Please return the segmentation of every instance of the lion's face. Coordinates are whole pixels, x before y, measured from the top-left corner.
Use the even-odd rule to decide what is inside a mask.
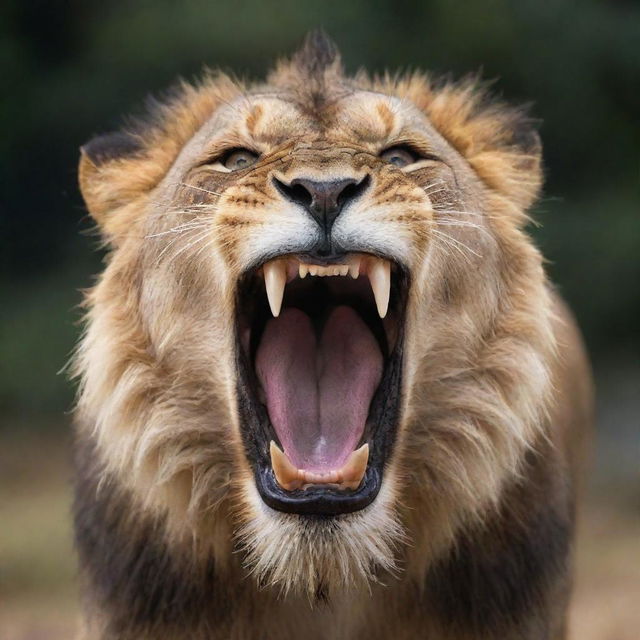
[[[111,261],[92,298],[92,319],[79,361],[85,380],[81,406],[96,428],[105,465],[155,513],[164,514],[172,540],[197,535],[205,548],[222,555],[229,539],[244,548],[244,557],[266,580],[316,591],[319,584],[344,585],[396,565],[402,541],[409,537],[414,547],[436,547],[467,517],[494,497],[505,475],[514,470],[531,437],[537,406],[546,386],[539,353],[547,328],[543,316],[526,323],[518,314],[529,296],[544,297],[539,257],[518,228],[538,184],[537,155],[519,148],[507,118],[486,111],[484,124],[461,112],[459,129],[446,130],[445,97],[464,111],[464,90],[435,93],[423,80],[372,83],[344,79],[334,58],[314,68],[308,51],[275,74],[268,85],[251,89],[219,84],[189,93],[164,116],[174,127],[164,125],[131,154],[115,160],[85,156],[83,191],[115,245]],[[497,362],[499,337],[511,339],[523,323],[518,362]],[[475,144],[486,156],[480,168],[465,153]],[[524,382],[508,369],[528,369]]]

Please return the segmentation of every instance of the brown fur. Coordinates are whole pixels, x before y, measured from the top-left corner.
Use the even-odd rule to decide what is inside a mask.
[[[87,328],[74,363],[81,382],[77,416],[76,533],[85,588],[84,638],[271,638],[467,638],[562,639],[570,578],[570,553],[579,446],[590,417],[589,371],[575,327],[546,280],[540,254],[523,229],[541,186],[540,143],[524,113],[489,99],[476,80],[442,84],[421,75],[376,78],[344,76],[335,46],[316,34],[292,60],[279,63],[265,85],[245,87],[222,75],[208,75],[199,86],[182,85],[176,97],[109,151],[109,139],[83,148],[79,180],[86,203],[112,250],[105,271],[87,298]],[[270,177],[289,179],[302,173],[312,179],[372,175],[370,195],[341,218],[338,232],[397,257],[409,267],[412,279],[407,317],[402,412],[393,453],[377,500],[363,511],[326,520],[280,513],[267,508],[258,495],[240,437],[235,384],[234,295],[239,276],[263,257],[307,233],[306,220],[283,202]],[[405,141],[443,161],[426,160],[408,173],[380,162],[379,150]],[[211,171],[211,160],[228,147],[250,147],[263,155],[251,170],[234,174]]]

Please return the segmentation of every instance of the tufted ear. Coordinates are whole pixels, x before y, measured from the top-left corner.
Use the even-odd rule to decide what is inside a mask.
[[[519,208],[526,211],[533,205],[540,193],[543,183],[542,144],[537,128],[538,122],[528,116],[527,111],[514,109],[504,123],[504,138],[501,144],[469,160],[472,165],[483,179],[497,190],[504,194]]]
[[[228,104],[244,91],[241,85],[224,74],[207,73],[197,85],[180,82],[169,94],[165,102],[150,101],[148,112],[141,118],[134,120],[130,130],[98,136],[80,148],[79,177],[80,190],[90,213],[99,225],[105,238],[112,243],[129,230],[145,209],[145,200],[167,173],[184,146],[210,117],[221,103]]]
[[[465,158],[478,175],[490,188],[504,196],[524,214],[532,205],[539,195],[543,183],[542,160],[542,147],[535,123],[524,108],[515,108],[489,97],[482,86],[476,83],[443,90],[432,103],[429,114],[436,125]]]
[[[526,108],[513,107],[493,98],[487,91],[486,87],[475,78],[456,84],[447,84],[434,90],[432,98],[426,108],[427,114],[436,127],[463,156],[479,176],[489,187],[507,198],[523,213],[534,203],[540,192],[542,184],[542,146],[536,128],[536,121],[529,116]]]
[[[107,213],[125,203],[122,183],[125,171],[131,168],[131,162],[142,150],[142,141],[132,134],[121,132],[114,132],[109,134],[97,136],[81,147],[78,173],[80,190],[89,211],[99,225],[104,226]]]
[[[529,116],[526,108],[510,106],[492,97],[487,90],[487,85],[474,76],[458,82],[443,81],[432,81],[428,77],[417,74],[394,80],[384,79],[379,82],[393,82],[396,95],[410,99],[422,109],[436,128],[465,159],[487,186],[508,199],[521,213],[521,221],[526,221],[526,210],[534,203],[540,192],[543,178],[542,165],[542,146],[536,128],[536,121]]]

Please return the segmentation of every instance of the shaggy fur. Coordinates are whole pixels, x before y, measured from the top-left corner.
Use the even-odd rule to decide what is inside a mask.
[[[197,87],[182,83],[175,95],[125,132],[94,140],[83,148],[79,171],[82,193],[111,250],[105,271],[86,298],[87,326],[74,363],[81,382],[77,412],[76,535],[84,584],[84,638],[116,639],[315,638],[562,639],[570,577],[570,551],[580,443],[590,415],[589,371],[572,321],[546,280],[540,254],[523,229],[541,186],[540,142],[525,113],[490,99],[478,81],[436,82],[424,75],[346,78],[334,45],[316,33],[291,60],[280,62],[263,85],[245,86],[221,74],[208,74]],[[410,271],[401,413],[394,449],[377,500],[363,511],[330,519],[276,513],[258,495],[240,436],[235,369],[234,295],[240,274],[270,256],[299,250],[310,237],[312,222],[288,205],[272,185],[272,177],[324,179],[370,174],[373,188],[335,222],[334,233],[344,240],[398,258]],[[231,174],[210,168],[223,149],[252,148],[262,155],[252,169]],[[380,150],[408,142],[429,158],[406,172],[379,161]]]

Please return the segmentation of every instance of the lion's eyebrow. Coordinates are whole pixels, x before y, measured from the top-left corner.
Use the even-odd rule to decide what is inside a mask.
[[[264,109],[262,105],[258,104],[252,107],[245,120],[245,124],[247,131],[251,136],[255,136],[255,131],[258,124],[262,118],[264,113]]]
[[[387,103],[381,101],[376,104],[376,111],[380,118],[384,127],[384,136],[389,137],[393,131],[395,127],[396,123],[396,119],[394,113],[389,107]]]

